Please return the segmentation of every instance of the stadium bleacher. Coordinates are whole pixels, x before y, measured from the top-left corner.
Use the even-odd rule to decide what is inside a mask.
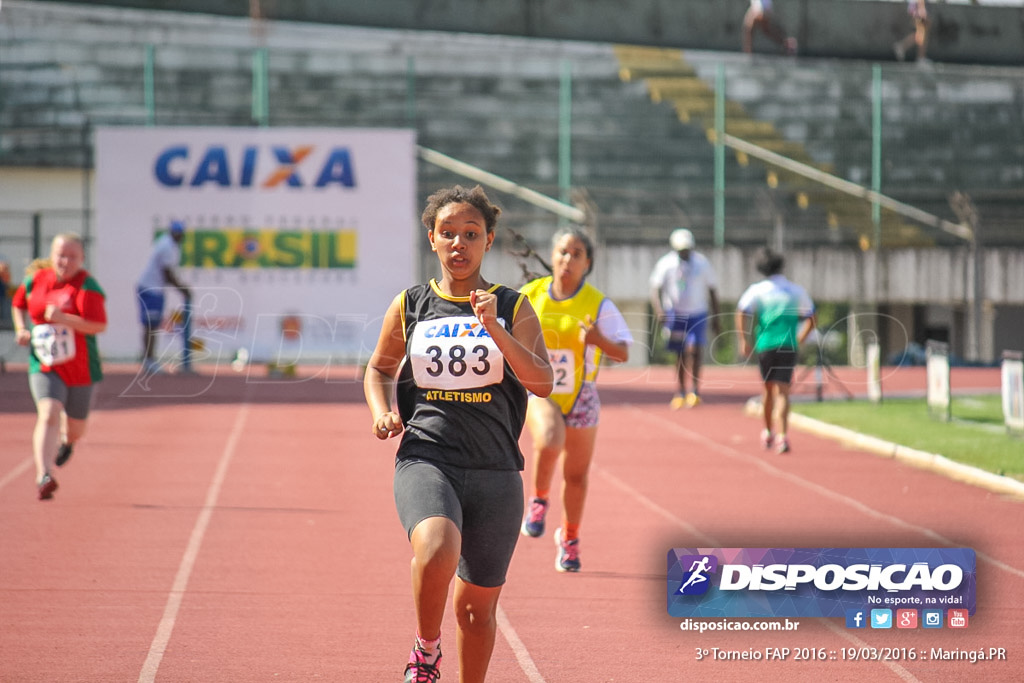
[[[685,52],[686,79],[705,91],[684,90],[679,97],[654,98],[649,78],[630,77],[621,54],[608,44],[276,22],[269,31],[256,31],[246,19],[49,3],[7,3],[0,32],[0,165],[80,168],[90,164],[91,130],[99,125],[415,126],[420,143],[555,197],[559,195],[560,92],[567,69],[571,80],[571,186],[595,216],[600,237],[609,241],[663,242],[666,232],[683,221],[710,243],[714,222],[713,147],[708,138],[709,102],[718,68],[724,69],[730,132],[863,185],[871,183],[872,65],[848,60],[802,59],[695,51]],[[1020,69],[944,65],[925,72],[911,65],[888,65],[883,73],[883,192],[955,222],[948,194],[959,189],[973,196],[985,221],[986,244],[1024,243],[1016,218],[1024,198],[1024,118]],[[858,245],[871,228],[868,208],[786,177],[772,188],[765,165],[729,152],[726,156],[726,242],[739,245],[764,243],[782,222],[787,245]],[[950,237],[888,219],[883,243],[890,247],[957,243]],[[264,121],[253,108],[254,53],[266,49],[267,109]],[[551,218],[513,199],[507,211],[530,234],[530,224],[548,224]],[[447,171],[420,162],[422,191],[454,179]]]

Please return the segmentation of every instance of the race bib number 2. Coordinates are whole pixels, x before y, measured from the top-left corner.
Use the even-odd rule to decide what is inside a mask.
[[[67,326],[56,324],[40,324],[33,327],[31,333],[31,342],[35,355],[42,364],[50,367],[65,363],[73,359],[76,354],[74,332]]]
[[[414,327],[409,352],[414,378],[418,387],[432,389],[457,390],[477,388],[499,383],[503,380],[503,356],[495,343],[475,316],[455,316],[420,322]]]
[[[575,356],[571,349],[557,349],[549,351],[549,360],[553,369],[554,382],[552,394],[570,394],[575,392]]]

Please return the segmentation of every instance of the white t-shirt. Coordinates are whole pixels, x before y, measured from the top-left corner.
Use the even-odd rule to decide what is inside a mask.
[[[618,308],[609,298],[605,298],[600,305],[596,322],[597,329],[606,337],[616,343],[625,343],[630,346],[633,344],[634,340],[626,322]],[[585,352],[585,370],[584,377],[589,376],[594,367],[595,346],[587,345]]]
[[[163,272],[165,268],[175,268],[180,262],[180,247],[168,232],[158,238],[154,244],[145,267],[138,281],[138,287],[142,289],[161,288],[167,284]]]
[[[652,290],[657,289],[663,310],[685,315],[707,313],[709,309],[709,289],[717,289],[717,276],[709,260],[699,252],[691,251],[689,260],[684,262],[676,252],[670,252],[661,257],[655,266],[650,277],[650,286]]]

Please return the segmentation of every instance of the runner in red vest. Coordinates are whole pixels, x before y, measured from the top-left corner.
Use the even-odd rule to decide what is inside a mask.
[[[95,384],[102,379],[101,363],[95,336],[106,329],[105,295],[95,279],[83,268],[84,250],[82,239],[75,234],[60,234],[52,242],[49,263],[37,270],[30,269],[13,297],[12,308],[17,344],[30,346],[29,382],[38,415],[33,437],[33,450],[36,467],[38,494],[40,501],[51,498],[58,485],[48,469],[51,462],[59,467],[66,463],[75,444],[84,434]]]

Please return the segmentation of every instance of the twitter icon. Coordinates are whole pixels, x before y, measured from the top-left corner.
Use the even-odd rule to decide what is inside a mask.
[[[871,627],[877,629],[892,629],[892,611],[889,609],[871,609]]]

